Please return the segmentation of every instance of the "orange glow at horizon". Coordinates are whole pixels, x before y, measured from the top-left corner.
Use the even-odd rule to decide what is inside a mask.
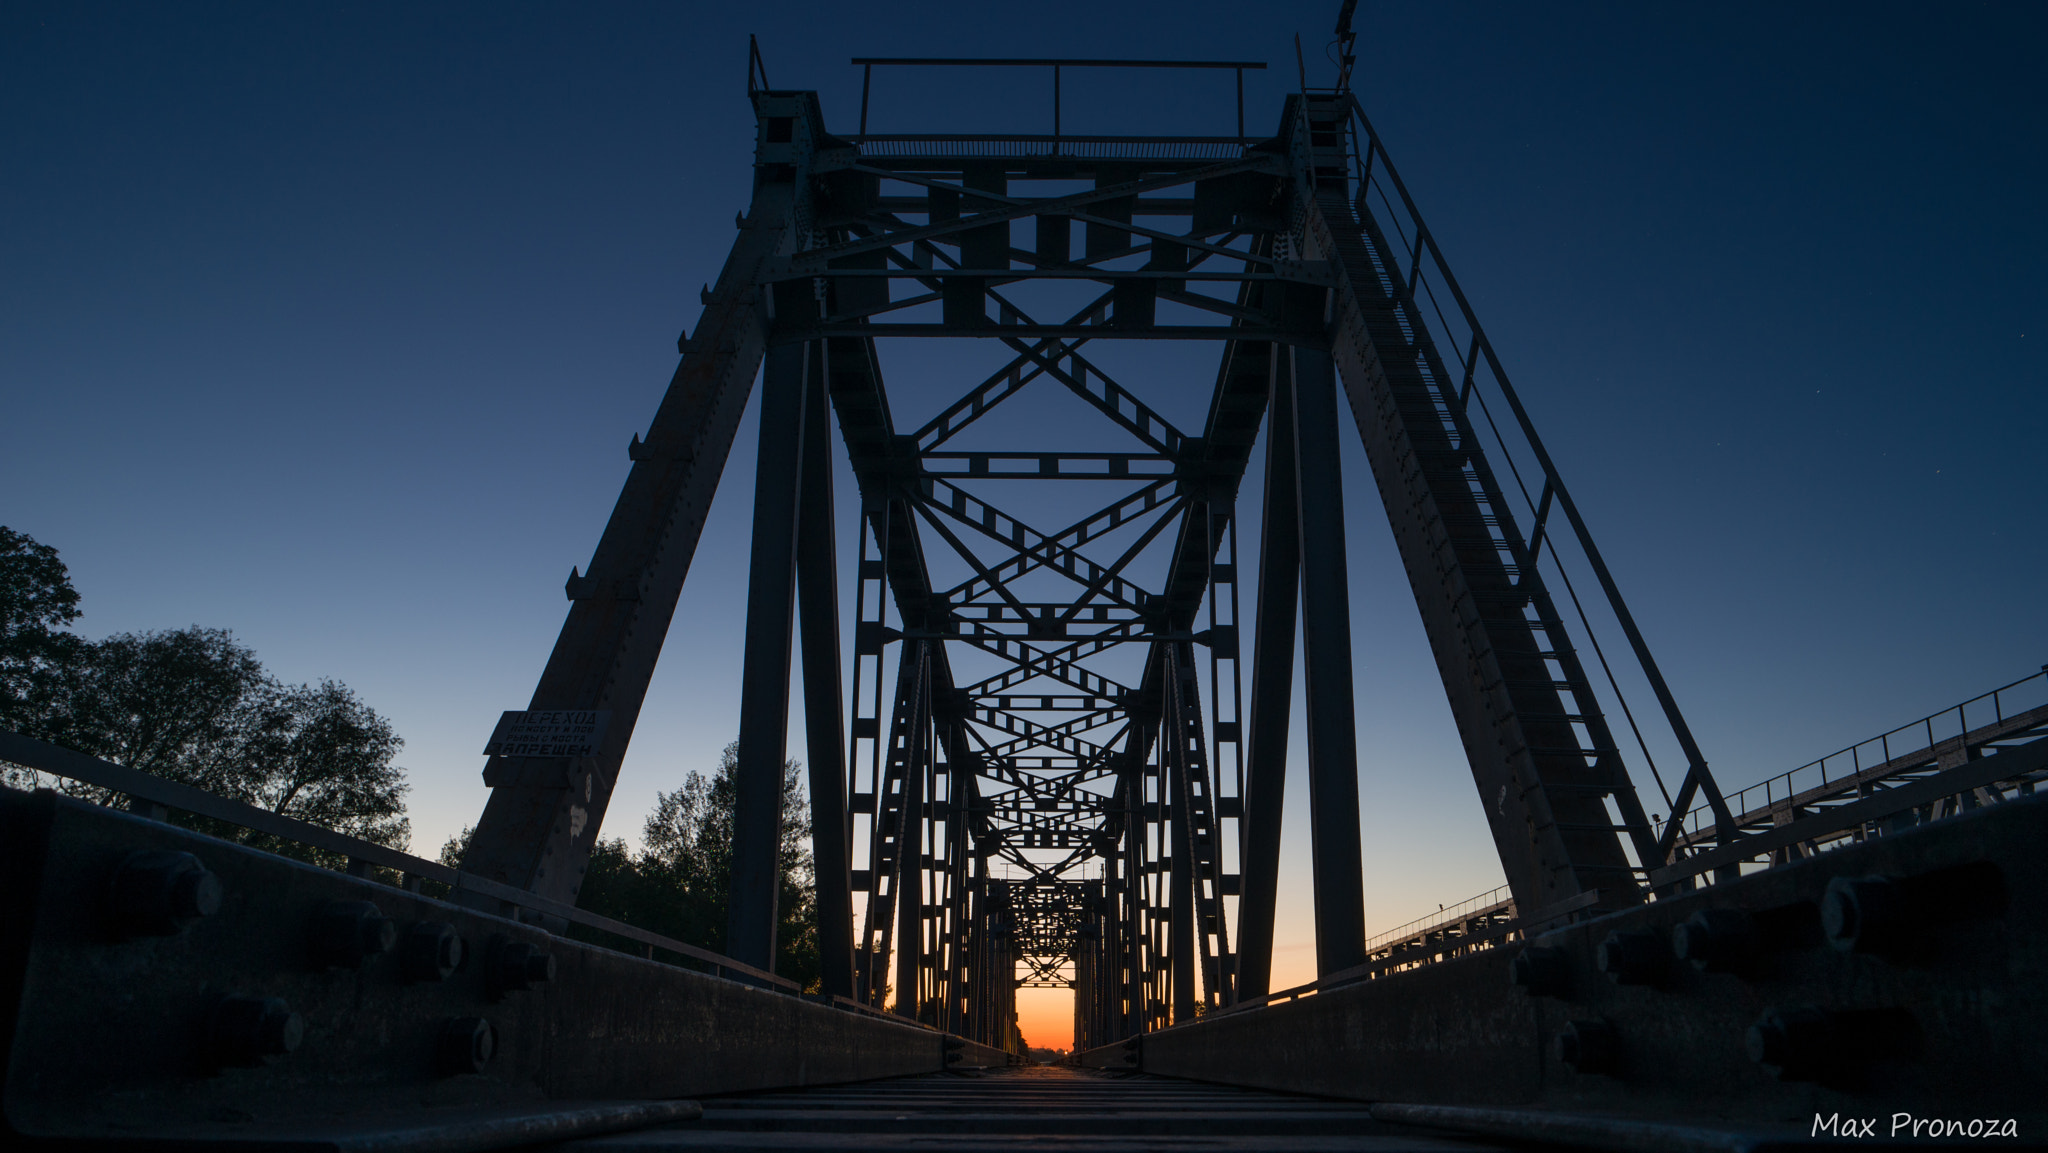
[[[1071,988],[1020,987],[1016,990],[1015,999],[1019,1028],[1028,1047],[1069,1050],[1074,1044],[1074,994]]]

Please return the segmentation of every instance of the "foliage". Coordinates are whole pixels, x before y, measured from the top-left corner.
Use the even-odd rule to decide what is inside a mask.
[[[0,729],[25,732],[49,711],[62,670],[74,663],[80,640],[62,629],[80,617],[79,598],[55,549],[0,525]]]
[[[635,854],[623,839],[599,839],[593,847],[577,900],[580,908],[708,950],[725,952],[737,757],[737,742],[727,746],[713,775],[690,772],[676,791],[658,793],[655,808],[644,821],[642,850]],[[801,789],[801,765],[793,760],[784,763],[782,832],[775,973],[813,990],[819,982],[815,897],[808,804]],[[442,846],[441,862],[458,868],[474,830],[467,829]],[[572,935],[594,937],[601,935],[572,928]]]
[[[339,681],[286,686],[267,674],[253,652],[224,630],[200,628],[119,634],[94,642],[55,629],[78,618],[78,597],[55,550],[0,527],[0,726],[239,801],[399,849],[409,842],[403,770],[391,763],[402,744],[389,723]],[[202,831],[330,865],[322,853],[182,813],[175,819]],[[62,779],[53,783],[63,791],[105,804],[118,800],[108,791]],[[6,782],[22,787],[42,783],[30,770],[5,767]]]

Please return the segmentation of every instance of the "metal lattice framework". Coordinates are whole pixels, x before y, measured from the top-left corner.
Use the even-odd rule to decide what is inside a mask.
[[[1378,139],[1344,87],[1290,95],[1274,137],[1198,137],[1080,137],[1044,136],[879,135],[829,133],[814,93],[771,89],[756,55],[749,86],[759,124],[754,201],[676,374],[588,571],[571,573],[572,611],[533,704],[612,712],[599,754],[584,759],[493,758],[491,799],[465,867],[498,881],[572,900],[742,410],[759,372],[761,421],[742,696],[730,955],[765,969],[773,955],[777,797],[794,648],[802,666],[826,990],[1000,1045],[1010,1041],[1010,996],[1017,983],[1076,986],[1078,1043],[1099,1044],[1267,993],[1297,635],[1303,672],[1318,972],[1328,975],[1366,964],[1339,433],[1348,405],[1392,526],[1518,909],[1626,907],[1680,848],[1645,815],[1601,695],[1622,706],[1645,768],[1675,745],[1687,767],[1669,811],[1721,797],[1563,483]],[[919,426],[900,425],[883,375],[884,347],[934,338],[995,351]],[[834,417],[860,490],[851,668],[842,663],[829,439]],[[1134,341],[1200,342],[1219,351],[1205,407],[1187,404],[1192,382],[1123,351]],[[1245,573],[1238,550],[1239,492],[1260,442],[1259,554]],[[1598,623],[1623,634],[1628,659],[1594,645],[1600,691],[1579,654]],[[1069,68],[1151,61],[918,61]],[[1656,697],[1656,715],[1625,712],[1624,680]],[[1177,63],[1237,73],[1260,64]],[[1562,581],[1569,623],[1545,573]]]

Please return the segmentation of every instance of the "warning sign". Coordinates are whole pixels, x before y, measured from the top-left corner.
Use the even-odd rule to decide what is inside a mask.
[[[593,756],[608,724],[611,710],[531,710],[504,711],[483,752],[488,756],[567,757]]]

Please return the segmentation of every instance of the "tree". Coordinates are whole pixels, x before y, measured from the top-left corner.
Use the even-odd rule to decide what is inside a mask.
[[[391,762],[403,743],[388,722],[339,681],[286,686],[267,674],[254,653],[224,630],[199,628],[118,634],[94,643],[56,629],[78,619],[78,597],[55,550],[9,530],[0,533],[0,725],[94,756],[388,846],[402,848],[410,841],[402,770]],[[192,827],[290,855],[337,865],[304,846],[257,836],[233,826],[180,813],[175,819]],[[61,790],[106,804],[117,799],[108,791],[70,781],[56,781]],[[40,783],[35,772],[9,767],[5,779],[16,786]]]
[[[0,729],[24,732],[37,726],[47,712],[63,670],[76,660],[81,643],[75,635],[62,631],[80,616],[79,597],[56,550],[5,526],[0,526]]]
[[[658,793],[655,808],[644,821],[642,851],[634,854],[623,839],[600,839],[594,844],[577,902],[581,908],[712,951],[724,952],[730,879],[737,742],[726,747],[712,776],[691,771],[677,790]],[[776,973],[811,989],[819,982],[814,873],[811,854],[808,803],[801,789],[801,764],[791,759],[784,764],[783,825],[780,855]],[[442,861],[454,864],[465,853],[472,830],[466,829],[442,848]],[[572,935],[589,936],[572,928]]]

